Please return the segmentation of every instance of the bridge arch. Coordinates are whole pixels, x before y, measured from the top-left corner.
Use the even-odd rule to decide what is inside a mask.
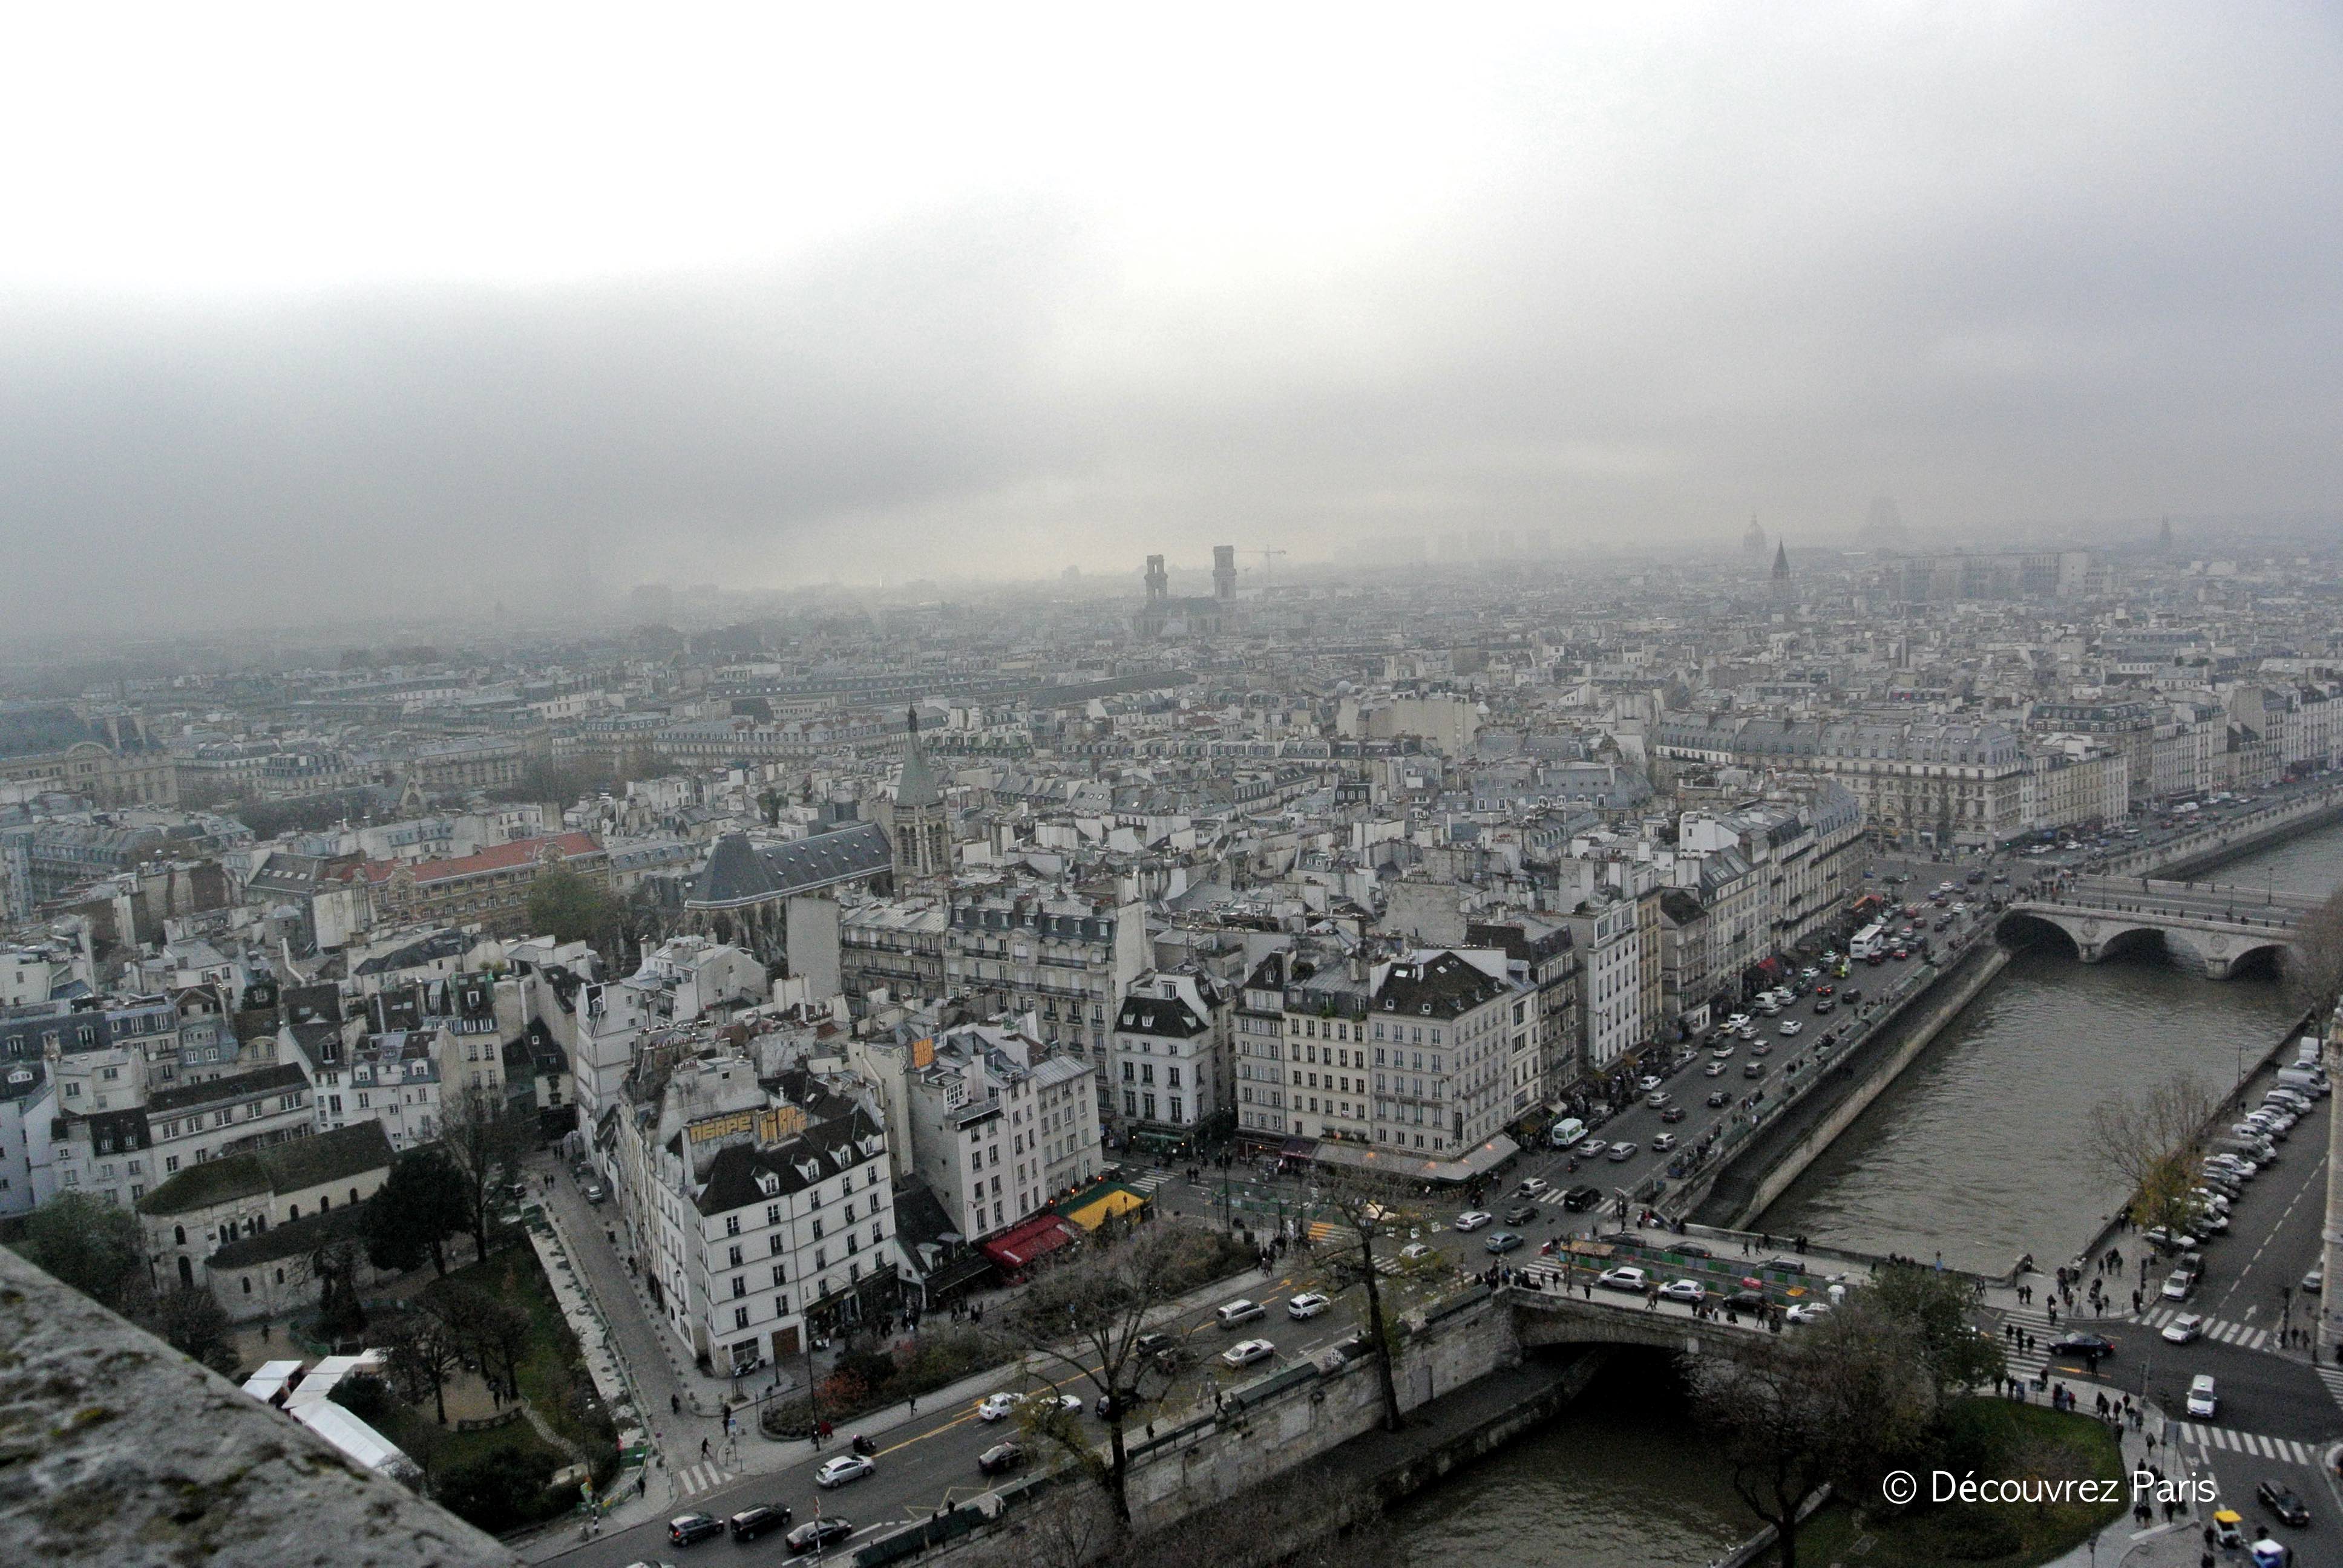
[[[2016,948],[2044,947],[2064,950],[2066,956],[2080,960],[2082,957],[2080,943],[2072,932],[2056,920],[2024,911],[2012,911],[2004,915],[1996,928],[1996,937],[2006,946]]]

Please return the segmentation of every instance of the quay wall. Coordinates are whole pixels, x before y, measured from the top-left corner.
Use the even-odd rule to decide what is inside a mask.
[[[1879,1026],[1854,1060],[1840,1063],[1853,1077],[1829,1079],[1775,1123],[1760,1130],[1743,1150],[1711,1174],[1707,1191],[1684,1196],[1701,1223],[1725,1230],[1745,1230],[1911,1064],[1961,1010],[1973,1001],[2012,960],[2008,950],[1985,940],[1930,984],[1904,1000]]]

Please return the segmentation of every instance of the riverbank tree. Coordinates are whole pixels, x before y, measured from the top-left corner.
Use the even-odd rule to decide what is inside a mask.
[[[2181,1072],[2137,1094],[2116,1094],[2092,1107],[2085,1121],[2086,1158],[2104,1175],[2127,1191],[2127,1213],[2143,1230],[2161,1229],[2170,1234],[2185,1233],[2197,1217],[2198,1201],[2193,1193],[2201,1183],[2203,1165],[2202,1140],[2220,1103],[2220,1095],[2196,1075]]]

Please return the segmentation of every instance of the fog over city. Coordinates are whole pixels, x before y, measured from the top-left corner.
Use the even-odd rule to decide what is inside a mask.
[[[2336,13],[2311,7],[1851,5],[1629,14],[1533,8],[1453,15],[1024,12],[844,21],[767,14],[360,12],[116,21],[19,15],[0,42],[0,129],[14,150],[0,301],[0,604],[16,632],[55,633],[93,612],[158,626],[302,621],[555,584],[719,580],[731,587],[1136,570],[1143,549],[1193,566],[1230,538],[1320,561],[1373,539],[1473,528],[1550,528],[1559,548],[1733,545],[1752,512],[1793,543],[1847,538],[1881,492],[1936,544],[2104,518],[2331,510],[2343,423],[2343,100]]]

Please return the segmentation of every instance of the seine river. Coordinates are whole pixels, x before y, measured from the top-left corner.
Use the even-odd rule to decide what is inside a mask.
[[[2024,1252],[2063,1261],[2094,1235],[2120,1196],[2080,1155],[2079,1129],[2091,1106],[2116,1091],[2182,1071],[2227,1084],[2244,1052],[2264,1050],[2293,1019],[2273,980],[2207,982],[2144,954],[2088,967],[2046,947],[2025,952],[1765,1214],[1765,1228],[1876,1251],[1896,1251],[1999,1272]],[[1672,1399],[1644,1385],[1660,1371],[1643,1362],[1604,1379],[1554,1424],[1405,1504],[1393,1518],[1411,1568],[1479,1568],[1494,1560],[1547,1568],[1607,1568],[1627,1561],[1669,1568],[1701,1568],[1754,1528]],[[2242,857],[2212,874],[2219,881],[2318,897],[2343,881],[2343,824],[2274,849]]]

